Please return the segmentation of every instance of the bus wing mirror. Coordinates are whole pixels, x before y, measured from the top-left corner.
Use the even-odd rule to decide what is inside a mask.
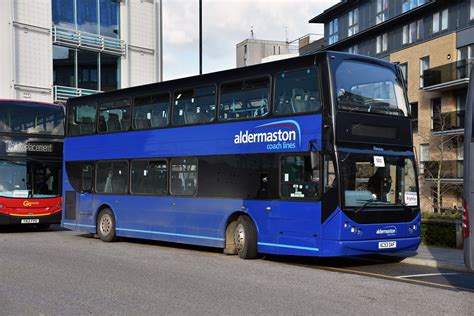
[[[320,148],[319,144],[317,140],[310,140],[309,145],[311,153],[312,152],[317,152],[321,151]]]

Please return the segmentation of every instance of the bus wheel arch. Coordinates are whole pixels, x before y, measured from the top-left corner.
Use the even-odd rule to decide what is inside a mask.
[[[116,218],[112,208],[107,205],[103,205],[97,210],[96,225],[96,232],[100,239],[105,242],[112,242],[117,240],[116,231]]]
[[[243,212],[237,212],[230,216],[226,226],[225,235],[225,244],[224,253],[229,254],[237,254],[244,259],[252,259],[257,258],[257,231],[256,226],[252,218]]]

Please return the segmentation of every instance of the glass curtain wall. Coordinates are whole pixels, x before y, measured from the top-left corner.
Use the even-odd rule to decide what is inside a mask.
[[[52,16],[54,25],[67,28],[114,38],[119,38],[119,0],[52,0]]]
[[[119,86],[119,57],[114,55],[53,45],[53,67],[54,85],[95,90],[104,91],[116,90]],[[52,16],[54,25],[66,28],[113,38],[120,38],[119,25],[119,0],[52,0]]]
[[[53,45],[53,75],[54,85],[103,91],[110,91],[119,88],[119,59],[120,57],[103,53],[99,53],[90,51],[80,50]]]

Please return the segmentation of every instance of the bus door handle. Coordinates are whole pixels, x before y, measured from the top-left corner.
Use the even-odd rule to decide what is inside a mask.
[[[268,205],[265,209],[265,211],[269,212],[270,211],[273,209],[269,206]]]

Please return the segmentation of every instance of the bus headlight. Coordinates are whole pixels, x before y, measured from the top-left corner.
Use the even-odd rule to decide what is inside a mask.
[[[417,226],[415,223],[413,226],[413,230],[416,231],[417,230]]]
[[[362,230],[360,229],[359,228],[357,232],[358,236],[362,236],[363,234]]]
[[[351,233],[355,233],[356,232],[356,228],[355,227],[351,227]]]
[[[344,228],[347,229],[349,227],[349,223],[347,222],[344,223]]]

